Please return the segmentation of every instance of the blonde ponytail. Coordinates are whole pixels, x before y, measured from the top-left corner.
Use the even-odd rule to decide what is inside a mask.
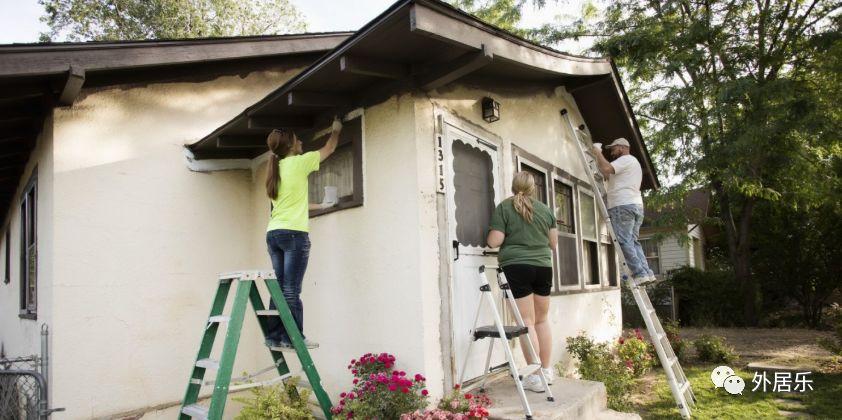
[[[535,192],[535,184],[534,179],[531,174],[525,171],[520,171],[514,175],[512,184],[513,202],[513,206],[516,212],[525,220],[530,224],[533,220],[533,206],[532,197]]]

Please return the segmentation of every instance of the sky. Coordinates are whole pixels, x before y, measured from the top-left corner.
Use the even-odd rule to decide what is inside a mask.
[[[395,1],[391,0],[291,0],[304,15],[311,32],[345,31],[358,29],[388,8]],[[35,0],[0,0],[0,44],[37,42],[41,32],[46,31],[47,27],[38,20],[43,13],[43,7]],[[542,10],[537,10],[530,4],[525,7],[521,27],[535,27],[545,23],[550,23],[555,16],[565,13],[575,14],[579,11],[584,0],[559,0],[547,2],[547,6]],[[580,48],[579,44],[557,46],[564,50],[574,50]]]

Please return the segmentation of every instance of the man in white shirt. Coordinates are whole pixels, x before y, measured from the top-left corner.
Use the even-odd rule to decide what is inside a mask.
[[[630,154],[630,144],[625,138],[619,138],[606,146],[614,160],[610,162],[604,157],[599,147],[595,145],[593,151],[599,170],[607,180],[607,204],[609,216],[616,236],[632,275],[633,284],[642,285],[656,281],[654,273],[648,266],[644,252],[638,240],[640,228],[644,217],[643,202],[640,190],[642,179],[642,170],[640,164],[636,158]]]

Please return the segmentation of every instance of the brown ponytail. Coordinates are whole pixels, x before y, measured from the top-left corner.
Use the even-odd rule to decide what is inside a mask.
[[[535,192],[535,184],[534,179],[531,174],[525,171],[520,171],[514,175],[512,184],[513,202],[513,207],[518,214],[529,223],[532,223],[533,217],[533,208],[532,197]]]
[[[277,199],[280,180],[280,170],[279,166],[280,160],[288,154],[292,148],[294,142],[292,131],[274,129],[267,137],[267,144],[271,154],[268,167],[266,181],[266,191],[269,198],[273,200]]]

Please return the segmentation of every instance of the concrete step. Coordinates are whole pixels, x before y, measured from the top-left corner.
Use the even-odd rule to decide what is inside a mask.
[[[640,419],[638,415],[630,413],[620,413],[607,409],[607,398],[605,388],[602,383],[568,378],[556,378],[551,388],[554,398],[553,402],[547,401],[545,393],[537,393],[526,391],[527,397],[535,420],[584,419]],[[524,412],[513,381],[507,376],[502,376],[486,385],[486,392],[493,402],[490,412],[489,419],[524,419]]]

